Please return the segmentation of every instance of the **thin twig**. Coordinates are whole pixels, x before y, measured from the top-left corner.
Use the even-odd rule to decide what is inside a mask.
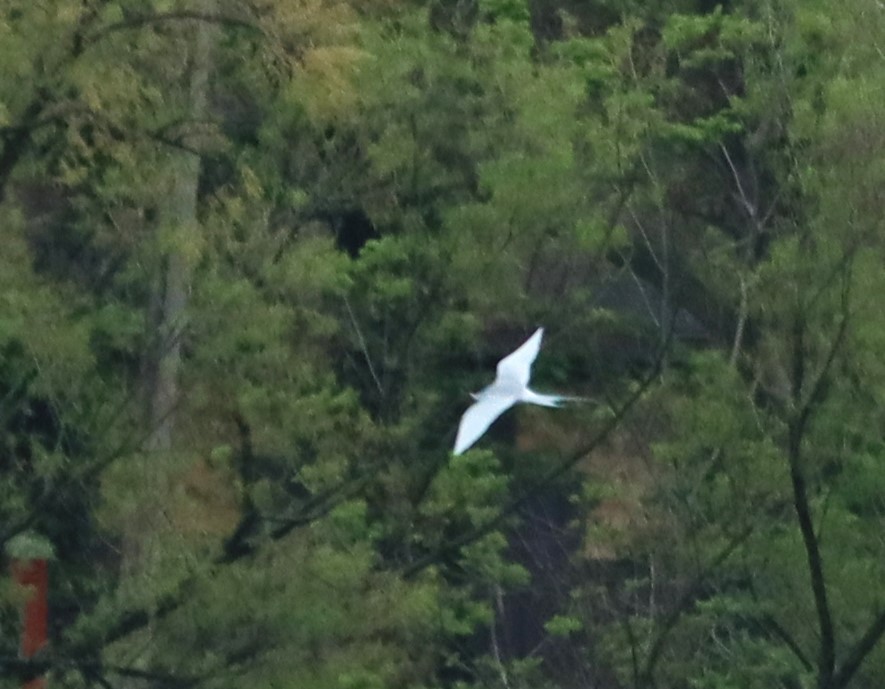
[[[497,617],[493,617],[490,627],[490,633],[493,653],[502,683],[505,689],[510,689],[510,685],[507,671],[501,656],[497,636]],[[500,585],[496,585],[495,589],[496,593],[496,609],[499,616],[504,617],[503,599],[502,590]]]
[[[739,275],[741,293],[740,298],[738,316],[738,321],[735,329],[735,333],[729,362],[731,367],[735,367],[740,353],[743,336],[748,314],[748,290],[746,280],[743,275]]]
[[[342,298],[358,339],[359,344],[369,370],[371,376],[381,396],[384,397],[384,390],[380,380],[377,375],[370,356],[366,342],[360,327],[346,295]]]
[[[740,176],[726,146],[720,143],[720,149],[732,173],[735,183],[737,187],[741,202],[750,219],[756,222],[757,212],[756,203],[750,200],[743,187]]]

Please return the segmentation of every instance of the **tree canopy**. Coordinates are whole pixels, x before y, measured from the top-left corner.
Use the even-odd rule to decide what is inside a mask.
[[[535,688],[872,689],[885,677],[885,273],[885,10],[879,0],[770,0],[635,2],[631,0],[264,0],[242,3],[225,0],[5,0],[0,11],[0,531],[8,562],[28,540],[50,543],[50,644],[31,659],[19,654],[21,588],[0,585],[0,682],[13,688],[43,674],[51,687]],[[451,456],[458,419],[499,360],[542,324],[548,333],[532,374],[536,384],[590,400],[561,411],[522,407],[507,412],[465,455]]]

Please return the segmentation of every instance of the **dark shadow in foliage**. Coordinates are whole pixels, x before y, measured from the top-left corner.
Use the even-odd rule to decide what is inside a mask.
[[[563,39],[566,34],[566,16],[574,22],[574,27],[583,35],[592,36],[601,34],[620,20],[620,14],[609,2],[604,3],[581,0],[531,0],[529,4],[531,15],[531,26],[536,39],[541,43],[545,43]]]
[[[380,238],[380,234],[363,209],[357,208],[351,208],[323,214],[322,219],[328,223],[334,235],[337,248],[345,252],[352,258],[357,258],[361,250],[368,241]]]
[[[263,478],[271,481],[276,485],[283,487],[287,495],[291,497],[294,504],[305,506],[317,497],[302,483],[294,478],[285,458],[277,458],[255,454],[253,447],[251,426],[241,414],[236,413],[234,419],[240,438],[240,449],[236,456],[235,467],[243,486],[240,519],[233,533],[225,539],[223,561],[232,562],[253,552],[256,547],[256,539],[267,532],[267,516],[260,514],[252,498],[252,489],[256,482]]]
[[[479,15],[479,3],[475,0],[434,0],[430,6],[430,25],[434,30],[448,33],[457,38],[467,38]]]
[[[0,510],[0,521],[5,524],[17,523],[49,538],[56,553],[49,575],[54,583],[50,590],[49,603],[52,614],[50,622],[50,640],[57,639],[65,627],[96,602],[103,576],[112,576],[118,565],[116,549],[103,536],[93,517],[94,503],[97,499],[99,488],[97,480],[75,479],[71,470],[92,453],[83,431],[67,421],[51,399],[32,390],[36,374],[21,344],[14,341],[7,344],[0,354],[0,453],[6,460],[0,467],[0,480],[23,500],[23,506]],[[49,472],[38,465],[40,455],[54,453],[68,459]],[[13,654],[17,635],[0,640],[0,647]],[[3,617],[9,616],[9,611],[3,611]],[[51,492],[52,500],[45,499]]]
[[[497,601],[496,622],[502,656],[510,660],[532,657],[543,659],[552,677],[569,681],[587,674],[586,660],[569,640],[552,638],[546,631],[544,625],[555,614],[567,608],[570,592],[578,582],[573,580],[570,562],[580,541],[579,535],[571,524],[575,511],[562,485],[558,490],[529,499],[520,510],[521,521],[510,537],[509,558],[526,568],[531,578],[528,586],[505,595]],[[583,677],[589,687],[594,678]]]

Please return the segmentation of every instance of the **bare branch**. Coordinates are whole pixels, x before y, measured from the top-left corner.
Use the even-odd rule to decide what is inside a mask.
[[[810,416],[822,399],[829,377],[830,372],[837,356],[845,340],[849,319],[849,304],[850,274],[846,279],[846,285],[843,289],[842,296],[842,312],[840,321],[822,366],[813,385],[810,393],[800,407],[798,422],[800,426],[800,432],[804,432],[804,428]]]
[[[748,289],[746,280],[743,275],[739,275],[741,296],[740,297],[738,316],[729,362],[732,367],[736,366],[741,349],[745,327],[748,315]]]
[[[498,621],[497,617],[493,617],[490,627],[490,637],[495,663],[497,665],[502,684],[505,689],[511,689],[506,667],[502,659],[497,634]],[[500,619],[505,619],[503,596],[501,585],[495,585],[495,610]]]
[[[836,689],[842,689],[848,685],[865,659],[885,635],[885,610],[882,610],[874,619],[865,633],[850,650],[847,656],[833,676],[832,686]]]
[[[720,149],[729,167],[735,182],[738,192],[739,199],[746,212],[750,219],[754,221],[758,230],[757,213],[757,205],[755,201],[750,199],[743,186],[740,175],[725,145],[720,143]]]
[[[796,641],[780,623],[770,615],[764,615],[761,621],[762,627],[771,633],[783,642],[800,662],[807,671],[813,670],[813,666]]]
[[[240,18],[224,15],[194,11],[182,10],[157,14],[137,16],[112,23],[88,35],[84,40],[84,44],[91,45],[97,43],[111,34],[122,31],[137,29],[146,26],[181,21],[192,20],[212,23],[224,26],[249,30],[264,35],[263,29],[257,24]]]
[[[789,463],[794,507],[805,550],[820,635],[818,654],[818,677],[820,686],[827,687],[835,667],[835,644],[834,629],[818,539],[814,528],[802,466],[802,446],[806,424],[813,408],[812,402],[815,395],[811,395],[789,422],[787,458]],[[794,327],[793,344],[793,399],[798,403],[803,394],[805,362],[804,323],[798,318]]]
[[[753,530],[752,526],[748,526],[734,536],[708,564],[704,566],[689,584],[671,611],[666,615],[658,628],[657,635],[652,645],[640,674],[642,681],[641,686],[654,686],[652,675],[670,634],[685,611],[690,607],[707,577],[727,560],[741,544],[749,538]]]
[[[344,299],[345,306],[357,337],[370,374],[376,386],[381,397],[384,398],[384,390],[380,380],[377,375],[370,356],[366,342],[361,329],[350,305],[349,301],[345,294]]]

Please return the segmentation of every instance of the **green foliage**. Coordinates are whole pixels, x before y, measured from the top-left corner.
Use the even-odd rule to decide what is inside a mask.
[[[662,687],[874,687],[885,672],[883,565],[885,342],[882,224],[885,181],[885,81],[881,50],[885,16],[877,2],[592,2],[367,3],[330,0],[134,4],[9,2],[0,12],[0,528],[4,544],[33,532],[52,544],[52,684],[340,687],[604,686]],[[456,458],[449,454],[459,416],[511,344],[540,324],[548,333],[535,378],[591,400],[569,412],[510,410],[481,445]],[[19,590],[3,585],[0,664],[17,687]],[[170,445],[157,444],[153,400],[171,380]],[[196,189],[190,214],[171,214],[188,182]],[[201,88],[195,38],[212,43]],[[640,391],[628,415],[617,412],[625,392]]]
[[[582,629],[583,625],[579,618],[560,615],[556,615],[545,623],[545,630],[549,633],[554,636],[566,637],[573,633]]]

